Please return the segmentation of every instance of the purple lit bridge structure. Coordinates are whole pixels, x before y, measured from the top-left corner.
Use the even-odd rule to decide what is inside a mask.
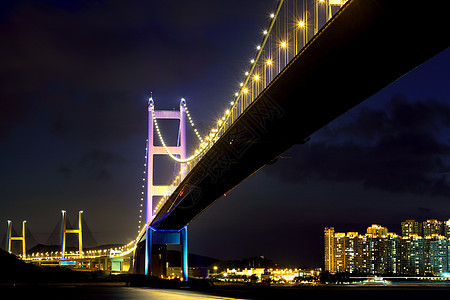
[[[149,117],[146,183],[146,219],[140,222],[138,236],[115,255],[134,257],[130,272],[164,277],[164,263],[158,261],[158,245],[182,244],[183,278],[188,280],[187,243],[187,225],[218,199],[261,168],[276,161],[279,156],[294,145],[306,143],[313,133],[394,81],[447,48],[450,43],[450,37],[446,10],[437,2],[430,4],[415,0],[279,0],[268,18],[261,43],[256,47],[254,57],[250,58],[247,72],[224,114],[213,126],[209,133],[202,135],[193,127],[200,143],[194,153],[186,154],[186,121],[194,125],[184,100],[181,101],[179,112],[168,112],[155,110],[153,99],[148,100]],[[168,154],[178,165],[178,174],[171,183],[165,186],[153,186],[153,154]],[[160,118],[174,118],[180,120],[179,143],[177,147],[168,147],[158,124]],[[160,140],[161,146],[153,146],[156,137]],[[154,196],[160,197],[154,204]]]

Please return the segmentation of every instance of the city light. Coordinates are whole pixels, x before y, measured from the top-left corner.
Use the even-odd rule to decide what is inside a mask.
[[[284,22],[283,17],[279,18],[278,15],[284,13],[280,13],[281,5],[274,12],[270,13],[271,22],[267,29],[263,30],[264,40],[256,46],[258,53],[255,58],[250,60],[252,66],[249,71],[244,72],[246,77],[244,81],[239,83],[241,90],[234,93],[235,99],[231,103],[231,109],[226,109],[222,117],[217,123],[217,128],[212,127],[205,142],[196,128],[184,99],[182,100],[186,113],[188,119],[199,141],[199,145],[194,151],[193,155],[185,159],[180,159],[170,153],[162,136],[162,133],[153,114],[154,123],[157,135],[161,142],[165,150],[173,160],[183,163],[190,162],[194,165],[212,145],[217,139],[233,122],[245,109],[248,103],[241,103],[248,100],[248,96],[244,99],[243,95],[247,95],[250,90],[244,87],[251,78],[255,82],[262,78],[259,74],[254,74],[258,64],[260,53],[264,52],[264,47],[270,48],[270,44],[266,47],[266,42],[270,39],[274,40],[277,39],[276,33],[272,33],[275,22]],[[263,79],[263,84],[252,85],[252,92],[250,96],[250,104],[258,95],[258,91],[267,85],[267,79],[273,78],[272,70],[268,70],[264,69]],[[279,72],[282,67],[281,60],[285,60],[283,64],[287,64],[289,54],[287,50],[288,45],[288,41],[282,41],[279,45],[280,48],[285,50],[283,54],[284,58],[281,59],[281,52],[278,52],[279,58],[273,57],[279,61],[278,68]],[[264,62],[260,65],[273,66],[273,59],[268,59]],[[301,28],[306,26],[305,21],[299,20],[296,25]],[[179,180],[175,179],[172,183],[173,187],[177,185]],[[152,108],[152,113],[154,111],[152,98],[149,102]],[[160,200],[160,203],[166,201],[169,195]],[[231,111],[235,108],[237,108],[236,113],[231,114]],[[229,116],[232,122],[224,122]],[[297,53],[297,42],[294,49]],[[335,4],[337,0],[329,3]],[[321,4],[325,0],[319,0]]]
[[[186,165],[187,167],[180,168],[179,174],[173,180],[165,195],[161,197],[153,210],[155,214],[164,206],[172,193],[186,174],[192,169],[201,158],[221,136],[258,96],[260,91],[265,89],[272,79],[277,75],[271,67],[275,61],[278,68],[283,69],[281,61],[285,60],[286,66],[291,49],[286,49],[291,42],[294,49],[294,40],[293,36],[299,34],[297,27],[302,28],[306,26],[306,17],[296,23],[288,22],[280,5],[275,11],[269,14],[271,20],[267,20],[269,24],[262,32],[263,36],[256,46],[257,51],[254,58],[250,60],[251,66],[249,67],[247,57],[244,68],[248,68],[243,81],[239,83],[240,87],[239,91],[234,93],[235,98],[219,116],[217,122],[203,138],[195,126],[193,118],[184,98],[181,99],[181,104],[185,112],[188,121],[199,142],[192,155],[182,159],[170,152],[172,148],[168,147],[163,137],[163,130],[159,125],[155,113],[154,103],[152,97],[149,98],[148,105],[155,131],[166,153],[175,161]],[[152,171],[147,169],[147,163],[144,163],[141,197],[140,196],[138,235],[135,240],[120,249],[106,249],[95,251],[90,250],[86,253],[79,251],[72,254],[61,254],[68,257],[75,255],[86,257],[99,257],[108,253],[112,257],[127,255],[132,252],[149,225],[142,221],[143,205],[145,198],[146,174]],[[54,256],[54,259],[60,259],[56,252],[52,253],[24,255],[24,259],[43,259]],[[281,36],[275,24],[286,27],[286,32]],[[344,2],[346,1],[332,0],[327,5]],[[145,162],[148,156],[148,139],[146,145]],[[318,0],[319,3],[324,3],[324,0]],[[251,94],[247,87],[251,88]],[[217,271],[217,265],[213,268]]]
[[[335,232],[333,227],[326,227],[324,231],[325,239],[325,269],[331,273],[342,272],[352,272],[356,270],[369,274],[384,274],[388,273],[415,276],[422,276],[426,274],[432,274],[436,276],[450,271],[450,266],[446,263],[449,252],[448,244],[450,237],[450,226],[444,227],[445,222],[434,220],[429,220],[419,223],[412,219],[401,223],[402,231],[402,236],[391,232],[385,227],[375,224],[368,227],[365,235],[357,232]],[[371,264],[363,263],[370,260]],[[357,261],[356,257],[361,257]]]

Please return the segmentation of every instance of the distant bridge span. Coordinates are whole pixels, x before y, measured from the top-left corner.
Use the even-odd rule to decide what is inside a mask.
[[[154,229],[180,229],[189,223],[215,201],[265,165],[273,162],[281,154],[296,144],[301,144],[313,133],[383,88],[448,47],[450,36],[446,10],[438,2],[379,0],[354,0],[348,2],[268,86],[206,154],[181,183],[159,211],[151,224]]]

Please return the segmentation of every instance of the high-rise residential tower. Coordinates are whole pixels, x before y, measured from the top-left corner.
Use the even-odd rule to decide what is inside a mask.
[[[354,232],[340,233],[335,231],[334,227],[325,227],[325,269],[332,273],[343,272],[373,274],[397,274],[418,276],[427,275],[441,275],[450,271],[450,238],[446,236],[450,235],[450,221],[442,222],[435,220],[428,220],[424,223],[413,220],[402,221],[402,232],[406,235],[402,236],[388,232],[387,228],[375,224],[367,228],[367,233],[363,235]],[[413,232],[422,232],[423,236],[418,234]]]
[[[332,273],[336,272],[335,268],[334,267],[334,234],[335,232],[333,227],[326,227],[324,231],[324,235],[325,255],[325,270],[327,270]]]
[[[427,222],[423,222],[423,237],[425,237],[435,235],[442,235],[443,233],[443,223],[444,222],[432,219],[430,220],[425,221]]]
[[[412,234],[420,236],[422,235],[422,224],[419,222],[414,221],[416,220],[407,220],[401,223],[402,232],[402,236],[404,237],[407,237]]]

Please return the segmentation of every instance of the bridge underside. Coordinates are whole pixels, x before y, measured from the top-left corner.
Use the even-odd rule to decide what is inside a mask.
[[[259,97],[208,152],[179,186],[157,215],[152,224],[154,229],[181,229],[190,222],[211,204],[246,178],[267,164],[271,163],[281,154],[294,145],[301,143],[316,131],[400,77],[445,49],[449,46],[449,36],[445,7],[437,7],[437,2],[426,4],[422,1],[362,0],[354,0],[348,2],[338,15],[333,18],[306,47],[265,90]]]

